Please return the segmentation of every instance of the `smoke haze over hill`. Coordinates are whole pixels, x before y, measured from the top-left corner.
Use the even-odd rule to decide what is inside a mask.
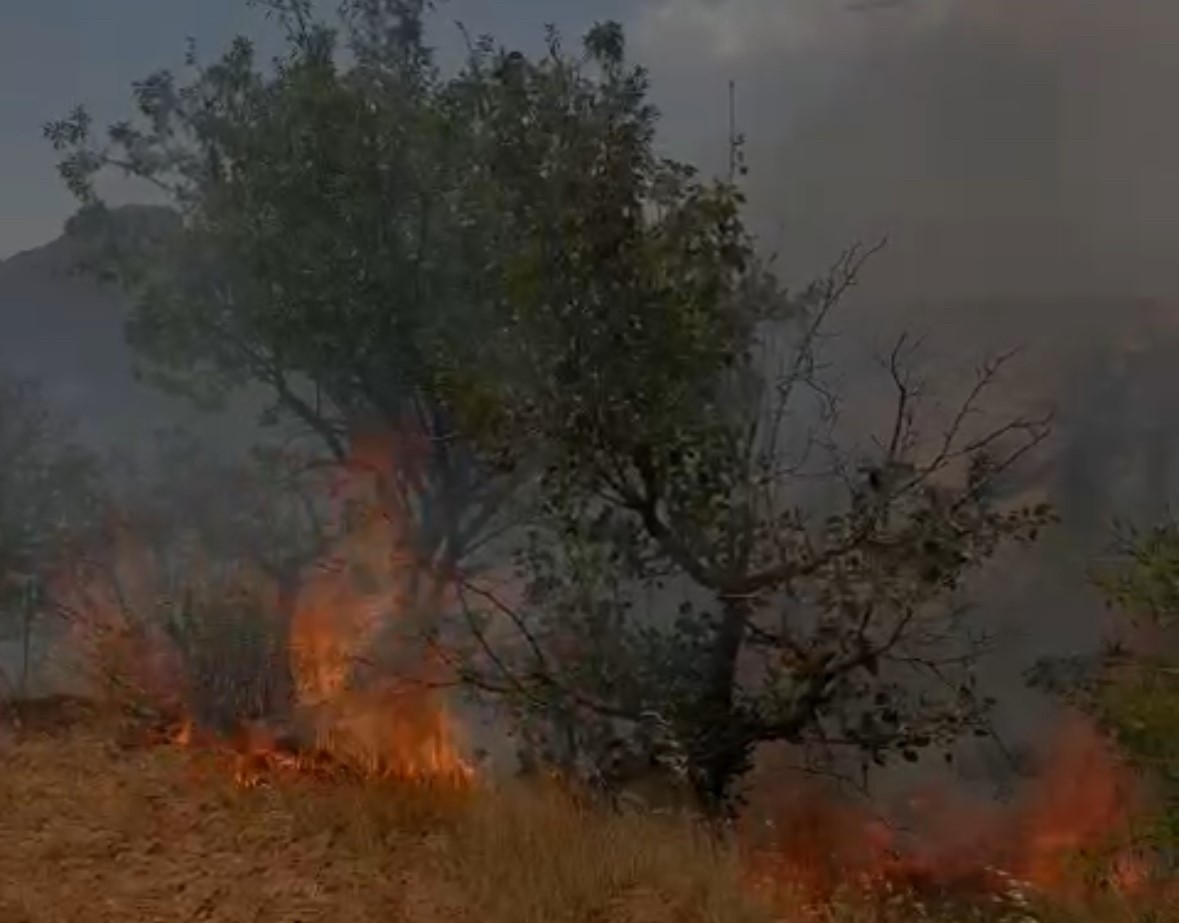
[[[656,72],[671,131],[711,150],[714,164],[723,155],[724,76],[737,80],[739,127],[750,137],[751,199],[770,238],[796,272],[812,271],[852,237],[892,236],[891,253],[873,275],[872,293],[924,300],[960,296],[1157,296],[1175,293],[1168,266],[1179,224],[1179,132],[1165,115],[1179,69],[1171,49],[1179,32],[1179,9],[1161,0],[1036,0],[906,0],[885,4],[823,2],[664,0],[649,7],[638,33]]]

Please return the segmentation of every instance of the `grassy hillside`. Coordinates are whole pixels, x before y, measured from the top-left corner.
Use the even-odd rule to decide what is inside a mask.
[[[755,921],[771,919],[741,890],[735,866],[680,823],[582,814],[561,798],[520,791],[461,795],[437,789],[326,785],[303,779],[246,789],[236,785],[224,758],[168,748],[125,749],[95,730],[76,730],[6,741],[0,788],[0,920],[11,923],[195,921],[301,923],[320,921],[479,921],[483,923],[549,923],[553,921]]]
[[[77,713],[68,725],[55,710],[26,717],[20,732],[7,725],[2,740],[4,771],[0,776],[0,919],[7,923],[217,921],[467,923],[672,923],[802,923],[890,923],[996,921],[1007,923],[1163,923],[1177,907],[1161,908],[1157,917],[1137,912],[1121,899],[1067,911],[1038,911],[986,894],[951,911],[934,912],[926,903],[889,898],[874,908],[826,905],[806,909],[755,876],[730,845],[717,845],[680,818],[585,809],[559,793],[518,783],[458,789],[441,785],[331,780],[307,774],[267,774],[262,785],[242,786],[239,759],[231,750],[149,746],[140,732]]]

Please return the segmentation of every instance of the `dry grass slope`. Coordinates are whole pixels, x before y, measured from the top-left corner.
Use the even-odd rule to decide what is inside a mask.
[[[235,785],[233,752],[143,745],[142,731],[130,737],[90,715],[27,714],[21,732],[0,725],[0,923],[161,923],[199,921],[274,923],[667,923],[1036,923],[1175,923],[1179,909],[1144,916],[1121,904],[1056,915],[980,906],[952,913],[936,913],[908,903],[874,910],[828,907],[817,912],[771,911],[756,901],[733,852],[716,846],[685,821],[662,817],[586,812],[558,792],[519,787],[490,790],[332,781],[301,775],[276,777],[260,788]]]
[[[222,757],[165,748],[121,748],[106,734],[75,729],[68,734],[33,734],[5,742],[0,780],[0,922],[9,923],[196,921],[310,923],[329,921],[540,923],[595,921],[750,923],[770,918],[753,906],[741,888],[737,868],[684,826],[634,817],[587,817],[558,796],[519,791],[459,796],[452,792],[394,790],[296,780],[246,791],[234,785]]]

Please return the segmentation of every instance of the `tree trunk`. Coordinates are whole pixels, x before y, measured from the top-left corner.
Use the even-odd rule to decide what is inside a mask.
[[[695,722],[697,730],[689,754],[692,764],[693,785],[702,808],[710,815],[719,816],[731,813],[735,785],[751,766],[751,741],[746,722],[735,705],[738,657],[744,640],[750,606],[745,599],[723,599],[723,615],[710,655],[710,676]]]

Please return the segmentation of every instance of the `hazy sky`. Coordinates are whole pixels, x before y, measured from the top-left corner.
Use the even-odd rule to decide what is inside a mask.
[[[596,18],[617,17],[627,23],[637,57],[650,66],[665,116],[665,138],[677,153],[716,166],[724,153],[726,81],[738,79],[738,117],[749,138],[753,216],[792,274],[811,273],[854,237],[890,233],[893,243],[876,276],[880,290],[934,297],[947,292],[969,294],[1130,292],[1137,295],[1174,294],[1173,254],[1179,238],[1179,138],[1173,103],[1179,83],[1179,4],[1171,0],[450,0],[437,20],[445,33],[454,17],[512,43],[533,44],[548,20],[575,34]],[[54,237],[72,204],[57,182],[39,125],[83,100],[106,118],[126,114],[129,83],[156,67],[179,63],[186,35],[194,35],[210,57],[234,32],[257,32],[260,17],[240,0],[1,0],[0,5],[0,256]]]
[[[236,34],[265,34],[270,28],[258,10],[248,8],[245,0],[0,0],[0,259],[55,237],[74,204],[55,176],[52,153],[41,137],[41,124],[66,113],[75,103],[86,102],[98,115],[116,119],[128,111],[130,83],[157,68],[181,64],[187,36],[193,36],[209,58]],[[578,33],[595,18],[618,17],[638,5],[622,0],[455,0],[442,6],[438,19],[441,29],[459,17],[475,32],[490,31],[509,42],[538,37],[546,20]]]

